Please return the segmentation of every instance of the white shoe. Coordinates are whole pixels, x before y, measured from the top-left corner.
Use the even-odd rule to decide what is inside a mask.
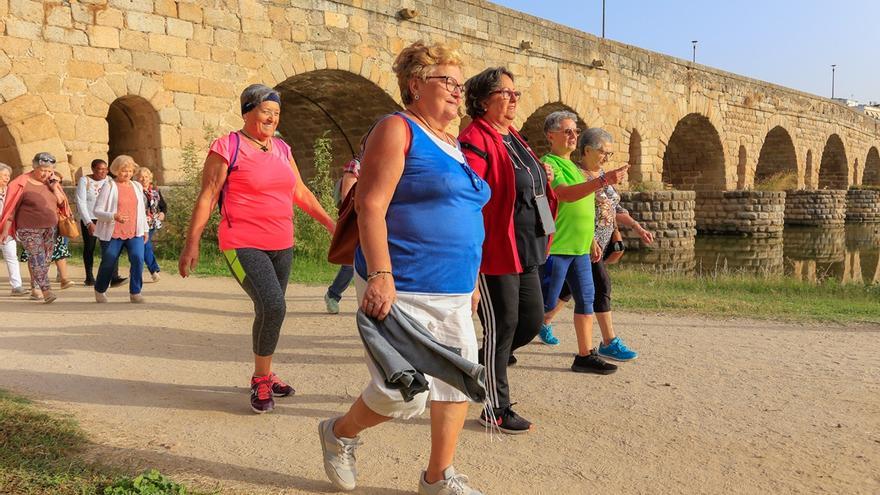
[[[133,303],[145,303],[145,300],[143,296],[139,293],[137,294],[130,294],[130,302]]]
[[[108,300],[106,294],[107,293],[103,293],[96,291],[95,292],[95,299],[97,303],[106,303]]]
[[[351,439],[337,438],[333,432],[333,427],[338,417],[319,422],[319,433],[323,454],[323,462],[326,474],[333,485],[340,490],[350,491],[356,487],[356,480],[357,476],[355,450],[361,443],[358,438]]]
[[[444,479],[432,484],[427,483],[425,479],[426,472],[422,470],[419,486],[419,495],[482,495],[482,493],[472,488],[467,484],[468,480],[467,476],[455,472],[454,468],[451,466],[444,471]]]
[[[153,283],[155,283],[159,281],[161,277],[160,276],[160,272],[153,272],[155,273],[151,273],[151,278]]]

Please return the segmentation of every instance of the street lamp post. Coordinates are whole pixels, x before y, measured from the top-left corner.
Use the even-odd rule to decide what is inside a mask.
[[[831,98],[834,99],[835,87],[835,74],[836,64],[832,64],[831,66],[832,70],[832,83],[831,94]]]
[[[692,62],[695,63],[696,49],[698,41],[699,40],[692,40],[691,43],[692,43],[693,51],[693,55]]]
[[[605,36],[605,8],[606,4],[605,0],[603,0],[602,3],[602,37],[604,40]]]

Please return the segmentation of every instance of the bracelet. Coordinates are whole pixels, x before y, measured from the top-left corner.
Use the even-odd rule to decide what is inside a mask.
[[[600,181],[603,187],[607,186],[608,185],[608,181],[604,173],[602,174],[600,174],[598,178]]]
[[[367,276],[367,281],[370,281],[384,274],[392,275],[391,271],[380,270],[378,271],[369,272]]]

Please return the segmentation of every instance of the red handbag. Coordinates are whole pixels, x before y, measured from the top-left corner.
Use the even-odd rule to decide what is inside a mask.
[[[340,206],[339,214],[334,232],[328,252],[328,262],[341,265],[353,265],[354,259],[354,253],[359,241],[359,232],[357,220],[357,214],[355,210],[355,194],[357,183],[355,183],[347,193]]]

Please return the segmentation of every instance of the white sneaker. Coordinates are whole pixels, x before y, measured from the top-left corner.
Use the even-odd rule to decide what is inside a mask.
[[[422,471],[419,487],[419,495],[483,495],[482,493],[472,488],[467,484],[468,480],[467,476],[455,472],[454,468],[451,466],[444,471],[444,479],[432,484],[427,483],[425,480],[426,471]]]
[[[358,438],[350,439],[336,437],[332,430],[337,418],[332,418],[319,422],[319,433],[323,454],[323,462],[326,474],[333,485],[340,490],[350,491],[356,487],[356,480],[357,476],[355,450],[361,443]]]
[[[334,299],[327,294],[325,294],[324,297],[326,308],[328,314],[339,314],[339,302]]]
[[[130,294],[130,302],[133,303],[144,303],[145,301],[144,297],[139,293],[137,294]]]
[[[160,276],[160,272],[153,272],[155,273],[151,273],[151,278],[153,283],[155,283],[159,281],[161,277]]]
[[[107,293],[103,293],[96,291],[95,292],[95,299],[97,303],[106,303],[108,300],[106,294]]]

